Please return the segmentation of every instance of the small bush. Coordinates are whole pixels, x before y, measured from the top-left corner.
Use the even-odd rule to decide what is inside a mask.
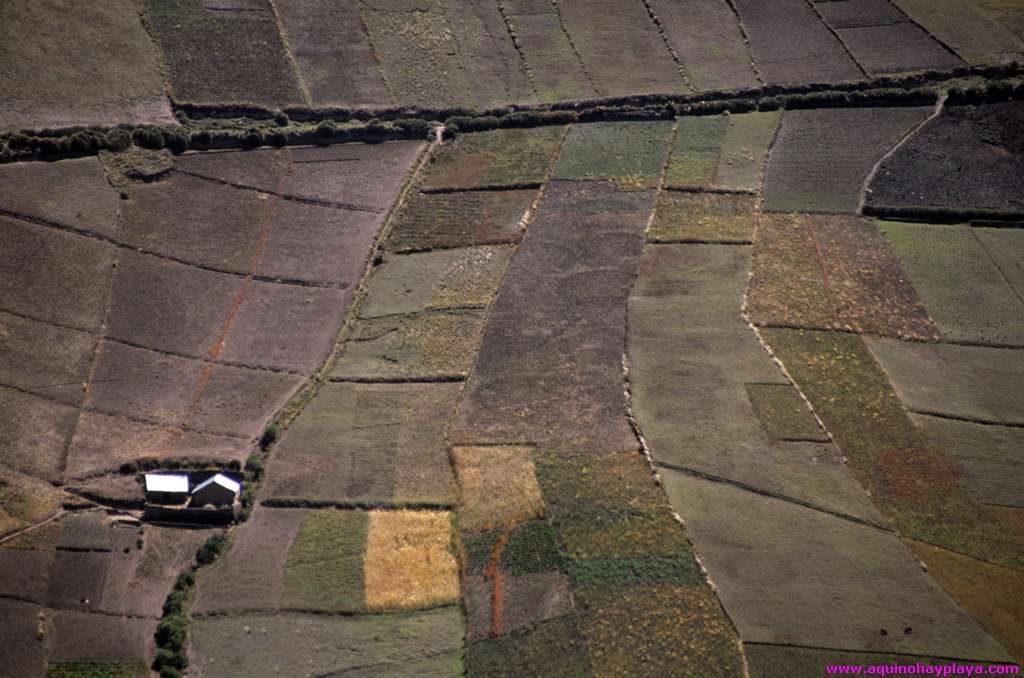
[[[284,147],[287,143],[288,138],[286,133],[281,131],[276,130],[266,135],[266,139],[269,145],[276,147]]]
[[[187,621],[183,614],[173,614],[163,618],[159,623],[156,630],[155,637],[157,641],[158,647],[164,648],[174,651],[181,651],[185,649],[187,637]]]
[[[8,144],[11,149],[20,150],[32,148],[35,142],[32,137],[19,133],[15,133],[10,136],[8,140]]]
[[[264,466],[262,460],[259,455],[254,453],[250,455],[245,464],[245,471],[250,475],[253,480],[257,481],[261,479],[264,473]],[[274,439],[276,439],[277,433],[274,434]]]
[[[185,603],[187,600],[187,591],[175,589],[171,592],[165,601],[163,608],[163,616],[183,613]]]
[[[159,670],[159,674],[160,678],[181,678],[182,674],[179,670],[173,667],[169,666],[162,666]]]
[[[283,127],[290,125],[290,120],[287,114],[282,111],[278,111],[274,116],[274,120],[277,125]]]
[[[164,148],[164,136],[158,129],[151,127],[139,127],[132,134],[133,143],[141,147],[153,150],[158,150]]]
[[[277,441],[280,435],[280,428],[277,423],[272,423],[265,429],[260,439],[259,444],[260,448],[265,451],[274,443]]]
[[[224,534],[217,534],[208,538],[197,554],[196,559],[197,565],[201,567],[214,562],[226,547],[228,540]]]
[[[395,126],[407,133],[411,135],[420,136],[426,136],[430,131],[431,126],[426,120],[418,119],[400,119],[395,121]]]
[[[188,150],[189,144],[189,138],[187,134],[184,130],[172,129],[166,130],[163,134],[166,146],[169,149],[175,154],[180,154]]]
[[[264,145],[265,141],[264,135],[259,129],[251,128],[246,132],[242,138],[243,145],[247,148],[255,148]]]
[[[162,648],[157,651],[153,664],[153,669],[162,672],[165,666],[179,671],[184,670],[188,665],[187,655],[182,651],[177,652],[166,648]]]
[[[193,572],[187,572],[179,575],[175,582],[174,589],[180,591],[187,591],[195,582],[195,578]]]
[[[332,120],[325,120],[316,125],[316,136],[321,139],[329,139],[337,135],[338,129]]]

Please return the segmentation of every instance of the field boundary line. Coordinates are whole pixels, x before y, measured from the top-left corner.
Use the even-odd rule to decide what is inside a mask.
[[[199,270],[243,279],[251,276],[244,273],[228,270],[194,262],[123,242],[115,238],[94,231],[8,210],[0,206],[0,216],[54,230],[69,233],[108,244],[120,250],[128,250],[142,255],[156,258]],[[252,279],[258,282],[323,289],[347,289],[338,283],[307,281],[263,275],[251,275]]]
[[[679,73],[684,85],[689,91],[689,93],[696,93],[697,91],[692,82],[684,64],[676,51],[670,42],[662,20],[654,9],[649,0],[639,0],[645,8],[649,18],[653,22],[662,41],[676,65]]]
[[[919,409],[907,406],[907,411],[919,415],[940,419],[969,423],[982,426],[1010,428],[1019,428],[1024,429],[1024,422],[1014,422],[998,421],[969,416],[924,409]]]
[[[115,290],[115,283],[119,274],[118,267],[122,258],[122,249],[116,247],[106,280],[106,298],[103,313],[98,331],[94,335],[94,343],[89,361],[89,365],[80,400],[77,407],[78,411],[73,424],[66,438],[57,472],[62,482],[65,475],[73,444],[76,437],[92,391],[93,380],[99,363],[100,349],[106,335],[112,310]],[[115,233],[121,234],[123,227],[123,215],[121,207],[121,201],[118,201],[115,214],[116,224]]]
[[[535,98],[539,97],[539,92],[536,85],[535,75],[523,50],[522,45],[515,31],[512,20],[512,16],[508,12],[504,0],[496,0],[496,5],[506,27],[506,30],[518,55],[528,82]]]
[[[831,509],[788,495],[771,491],[737,480],[704,472],[688,467],[667,462],[654,460],[654,465],[692,477],[709,482],[724,484],[762,496],[788,503],[828,515],[843,520],[889,533],[896,533],[893,528],[876,522]]]
[[[309,90],[304,80],[296,58],[290,46],[287,30],[277,7],[277,0],[267,0],[274,16],[278,35],[287,60],[293,72],[296,82],[297,89],[305,104],[312,105],[312,99],[310,95]]]
[[[385,210],[368,206],[322,200],[288,194],[276,189],[270,190],[226,180],[196,172],[174,167],[173,172],[224,185],[241,190],[247,190],[274,196],[289,201],[304,203],[327,208],[333,208],[348,211],[355,211],[379,214],[386,212]],[[321,162],[346,162],[343,160],[329,160]],[[292,163],[296,164],[309,164],[307,163]]]
[[[753,56],[749,35],[739,12],[735,4],[734,0],[726,0],[727,4],[735,17],[737,25],[743,38],[748,54],[750,67],[756,79],[761,85],[766,86],[767,84],[760,72]]]
[[[857,59],[853,53],[839,34],[824,17],[816,6],[814,0],[806,0],[807,4],[823,26],[827,29],[856,67],[865,77],[870,79],[872,76]]]
[[[952,661],[964,661],[963,657],[943,657],[932,655],[926,655],[903,651],[895,652],[888,650],[873,650],[860,648],[856,650],[857,654],[874,655],[886,658],[894,654],[900,657],[917,657],[923,659],[936,659]],[[761,641],[747,641],[745,644],[769,647],[779,647],[799,649],[829,651],[840,655],[852,651],[848,648],[838,648],[810,645],[805,645],[785,643],[776,643]],[[970,663],[987,663],[998,664],[1005,663],[1005,660],[997,660],[971,659]],[[888,659],[884,662],[879,662],[889,664]],[[923,544],[927,542],[918,542]]]
[[[1000,276],[1008,288],[1017,296],[1020,301],[1024,304],[1024,295],[1022,295],[1022,291],[1017,289],[1007,276],[1005,272],[997,260],[993,257],[989,247],[978,237],[976,229],[972,227],[970,231],[973,238],[979,245],[986,254],[996,270],[999,272]]]
[[[592,88],[596,95],[602,96],[602,90],[598,87],[596,82],[589,71],[566,26],[564,21],[558,4],[558,0],[550,0],[551,3],[555,10],[555,14],[558,20],[559,25],[569,45],[573,52],[582,71],[590,83]]]
[[[947,93],[942,93],[938,98],[930,115],[906,132],[898,142],[875,163],[862,183],[856,214],[863,215],[870,187],[883,163],[893,155],[906,143],[919,132],[929,123],[941,115],[948,97]]]

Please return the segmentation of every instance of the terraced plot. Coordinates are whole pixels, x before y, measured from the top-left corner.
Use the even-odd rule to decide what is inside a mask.
[[[759,83],[746,42],[735,15],[727,3],[716,0],[686,0],[682,2],[666,0],[650,0],[649,5],[660,21],[668,42],[680,62],[688,83],[695,91],[756,87]]]
[[[124,177],[119,201],[96,160],[67,161],[50,166],[9,165],[0,208],[17,218],[4,217],[3,241],[15,256],[3,268],[5,347],[25,361],[3,368],[3,391],[9,412],[23,412],[18,425],[8,429],[4,463],[23,472],[54,480],[115,471],[121,464],[142,459],[182,457],[219,463],[245,459],[266,422],[321,362],[332,344],[380,223],[420,144],[388,144],[374,159],[352,148],[183,156],[176,171],[149,183]],[[60,187],[66,180],[69,200],[81,200],[82,210],[47,196],[41,182]],[[289,200],[294,185],[295,196],[339,204],[361,203],[350,210]],[[346,181],[342,166],[359,179]]]
[[[925,107],[887,107],[874,109],[870,108],[828,109],[788,111],[784,114],[765,174],[765,207],[766,211],[795,212],[856,213],[864,183],[877,162],[908,134],[924,121],[933,110]]]
[[[780,119],[780,112],[763,112],[724,116],[682,117],[679,121],[665,179],[669,188],[702,189],[730,192],[754,193],[759,190],[766,159]]]
[[[1019,232],[998,236],[1008,244],[1008,248],[998,248],[999,240],[986,244],[986,235],[977,233],[969,226],[930,225],[893,222],[879,222],[879,227],[885,235],[942,333],[948,340],[987,344],[1020,346],[1024,340],[1024,306],[1020,290],[1009,283],[1007,275],[989,253],[999,251],[1011,258],[1015,242],[1018,248],[1024,240]]]
[[[918,340],[936,340],[940,336],[921,297],[908,279],[902,262],[893,252],[884,236],[871,222],[853,217],[794,215],[763,218],[759,221],[747,306],[750,319],[757,325],[848,330]]]
[[[313,105],[384,105],[392,102],[387,83],[378,68],[377,58],[360,14],[360,4],[355,0],[340,2],[327,2],[323,0],[308,0],[304,2],[288,2],[275,5],[281,26],[287,37],[287,46],[294,57],[299,76]]]
[[[611,182],[569,182],[553,181],[530,226],[530,233],[512,262],[486,328],[475,377],[469,386],[452,434],[453,441],[471,444],[551,440],[593,440],[596,449],[617,450],[633,448],[636,442],[621,414],[621,381],[614,368],[620,361],[624,317],[617,310],[628,286],[645,223],[654,204],[652,191],[621,191]],[[545,299],[543,317],[532,310]],[[581,310],[601,307],[605,311],[582,314]],[[577,251],[594,261],[578,260]]]
[[[783,0],[779,2],[763,3],[756,0],[735,0],[734,6],[748,38],[757,72],[766,84],[835,82],[857,80],[863,78],[863,72],[850,57],[841,43],[821,20],[809,3],[798,0]]]
[[[154,0],[145,2],[144,15],[163,53],[173,95],[179,101],[202,103],[225,102],[250,102],[275,107],[306,103],[307,97],[281,38],[275,12],[269,0],[259,0],[234,9],[230,4],[222,8],[209,7],[199,0],[175,0],[168,2]],[[218,44],[218,50],[209,49],[210,44]]]
[[[947,222],[959,215],[981,214],[993,218],[1019,219],[1023,197],[1018,179],[1024,169],[1024,147],[1019,133],[1024,119],[1024,106],[1019,102],[1007,102],[981,106],[948,106],[880,165],[867,196],[867,204],[874,214],[921,214]]]
[[[1024,27],[1015,19],[1014,4],[1000,0],[970,0],[966,2],[954,0],[893,0],[896,5],[943,43],[953,48],[962,58],[971,63],[1008,63],[1024,56]]]
[[[551,178],[558,180],[591,181],[612,180],[625,190],[651,189],[657,185],[672,129],[672,123],[665,121],[642,123],[620,122],[606,122],[574,126],[566,139]]]
[[[584,69],[593,81],[598,93],[604,96],[650,93],[672,93],[684,91],[684,84],[678,66],[659,35],[656,26],[650,20],[641,2],[619,2],[615,0],[559,0],[557,5],[564,29],[581,61]],[[608,44],[618,45],[616,50],[608,50]]]
[[[444,442],[445,417],[454,407],[459,384],[370,384],[332,383],[324,386],[317,397],[285,435],[270,465],[266,496],[345,504],[450,504],[452,500],[452,479]]]
[[[119,123],[174,123],[162,82],[157,51],[151,43],[132,2],[121,0],[84,7],[60,0],[39,3],[23,2],[6,3],[0,12],[0,61],[6,65],[0,88],[0,130],[11,131],[80,125],[113,125]]]
[[[199,675],[223,675],[225,665],[238,675],[257,676],[276,676],[278,672],[275,666],[286,663],[301,664],[318,673],[341,672],[385,673],[396,676],[457,676],[462,674],[461,643],[463,633],[461,615],[456,607],[398,615],[373,615],[354,617],[319,615],[279,615],[251,614],[201,618],[195,621],[195,672]]]
[[[751,248],[725,245],[647,245],[636,286],[630,300],[628,350],[633,409],[657,465],[733,483],[871,523],[883,520],[843,466],[839,453],[827,443],[772,441],[763,429],[749,395],[749,384],[789,384],[739,316]]]
[[[502,129],[460,136],[453,142],[446,144],[431,157],[420,186],[423,190],[501,188],[510,188],[542,183],[565,134],[565,128],[560,126],[544,126],[546,127]]]
[[[90,675],[133,676],[144,674],[153,656],[152,636],[166,597],[179,574],[193,561],[196,550],[212,531],[208,530],[187,530],[111,521],[103,512],[72,513],[0,545],[0,596],[17,598],[15,617],[4,619],[5,646],[25,648],[33,666],[19,666],[24,675]],[[31,626],[18,626],[17,617],[32,621]]]
[[[849,468],[871,494],[874,503],[890,518],[901,535],[940,546],[984,560],[1019,568],[1022,534],[996,513],[974,502],[968,494],[962,473],[945,452],[930,445],[908,417],[888,379],[862,338],[850,334],[772,329],[761,333],[807,396],[843,454],[849,459]]]
[[[952,68],[964,64],[961,59],[910,19],[887,0],[847,0],[843,2],[819,2],[814,6],[824,20],[830,25],[858,63],[870,74],[934,69],[939,70]]]
[[[503,11],[511,30],[515,35],[524,61],[531,74],[537,97],[540,101],[588,98],[597,94],[596,84],[587,72],[564,29],[558,9],[553,3],[541,2],[534,0],[509,0],[502,3]]]
[[[437,0],[369,0],[358,4],[382,72],[395,99],[412,104],[471,105],[475,103],[475,93],[463,68],[460,46],[450,23],[443,4]]]
[[[192,614],[198,616],[246,612],[287,610],[323,613],[410,610],[455,604],[458,598],[457,565],[451,551],[451,521],[449,513],[433,511],[354,511],[259,508],[250,523],[235,532],[235,543],[219,562],[201,575]]]

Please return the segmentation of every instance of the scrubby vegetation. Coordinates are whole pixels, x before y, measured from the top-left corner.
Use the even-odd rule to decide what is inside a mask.
[[[222,532],[209,537],[197,552],[194,565],[187,571],[179,575],[164,604],[162,617],[157,627],[155,635],[157,650],[152,667],[163,678],[179,678],[188,666],[188,621],[186,608],[195,584],[195,571],[202,567],[213,563],[224,551],[228,544],[228,536]]]

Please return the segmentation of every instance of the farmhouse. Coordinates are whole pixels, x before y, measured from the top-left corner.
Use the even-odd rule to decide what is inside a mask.
[[[218,473],[199,484],[192,491],[191,505],[196,508],[208,505],[219,506],[227,506],[233,504],[241,486],[240,483],[222,474]]]
[[[189,498],[189,477],[185,474],[148,473],[145,476],[145,489],[147,502],[154,504],[184,504]]]

